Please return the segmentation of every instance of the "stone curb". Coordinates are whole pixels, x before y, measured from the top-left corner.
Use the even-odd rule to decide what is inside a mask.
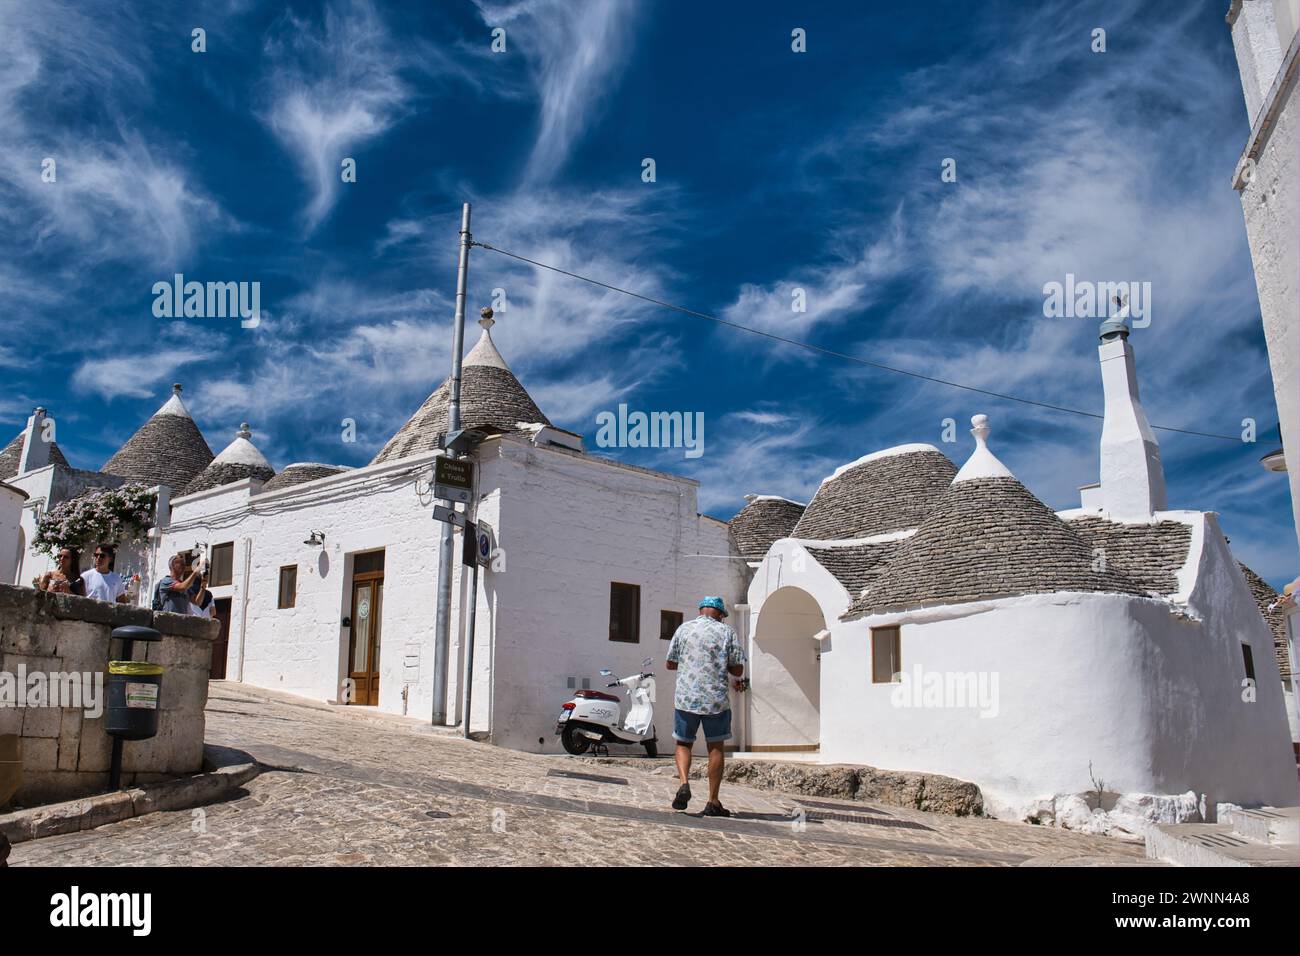
[[[985,815],[982,791],[975,784],[941,775],[917,772],[881,770],[864,765],[795,763],[746,758],[726,760],[724,772],[724,781],[758,790],[777,792],[789,797],[818,797],[857,802],[872,802],[959,817],[980,817]],[[675,777],[676,772],[671,758],[617,757],[587,757],[577,758],[595,764],[620,765],[652,774]],[[692,763],[689,779],[705,779],[707,763],[697,755]]]
[[[214,769],[179,779],[141,785],[135,788],[12,812],[0,816],[0,834],[13,844],[55,835],[77,832],[159,811],[183,809],[211,803],[234,791],[260,774],[264,768],[246,754],[227,748],[204,746],[205,764],[212,765]]]

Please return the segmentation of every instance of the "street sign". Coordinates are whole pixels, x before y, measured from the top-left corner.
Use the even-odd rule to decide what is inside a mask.
[[[477,561],[482,566],[489,566],[495,546],[494,531],[490,524],[483,521],[478,521],[476,529]]]
[[[444,456],[435,459],[434,474],[434,492],[436,497],[446,500],[469,503],[472,497],[474,466],[472,461],[464,459],[454,459]]]
[[[464,532],[462,546],[462,563],[467,566],[475,566],[477,557],[477,539],[475,522],[467,521],[464,526]]]
[[[433,518],[462,528],[466,526],[466,518],[465,514],[458,512],[451,508],[440,505],[434,505]]]

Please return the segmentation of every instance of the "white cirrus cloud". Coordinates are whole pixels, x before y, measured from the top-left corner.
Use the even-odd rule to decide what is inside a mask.
[[[264,82],[268,103],[262,119],[291,156],[312,194],[303,216],[307,232],[314,230],[328,215],[339,197],[341,162],[350,152],[387,132],[405,115],[414,91],[401,75],[408,60],[372,3],[359,1],[329,3],[319,25],[287,13],[266,43],[266,54],[273,64]]]
[[[179,368],[212,357],[206,352],[188,348],[162,350],[154,354],[147,354],[85,359],[72,375],[72,384],[77,389],[94,393],[110,400],[117,397],[143,398],[158,394],[160,385],[171,379]]]
[[[574,3],[563,0],[518,0],[506,4],[477,0],[485,25],[507,29],[507,43],[516,43],[526,57],[539,101],[538,129],[524,179],[533,184],[545,183],[557,173],[613,88],[615,73],[624,59],[636,13],[635,4],[615,2]]]

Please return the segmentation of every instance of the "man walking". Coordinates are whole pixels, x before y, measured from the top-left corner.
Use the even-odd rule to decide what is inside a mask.
[[[692,757],[691,748],[703,725],[708,755],[709,797],[701,815],[725,817],[732,815],[720,803],[719,792],[724,766],[724,743],[731,737],[731,714],[728,690],[728,674],[740,679],[744,672],[744,658],[736,632],[722,620],[728,615],[721,597],[711,596],[702,599],[699,606],[700,616],[678,628],[669,645],[666,663],[667,669],[678,671],[674,702],[675,762],[681,784],[672,803],[673,810],[685,810],[692,796],[688,780]]]

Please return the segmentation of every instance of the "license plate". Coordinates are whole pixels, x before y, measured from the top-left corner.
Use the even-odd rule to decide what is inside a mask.
[[[566,710],[561,712],[561,713],[557,719],[557,723],[564,723],[569,719],[570,715],[569,711]]]

